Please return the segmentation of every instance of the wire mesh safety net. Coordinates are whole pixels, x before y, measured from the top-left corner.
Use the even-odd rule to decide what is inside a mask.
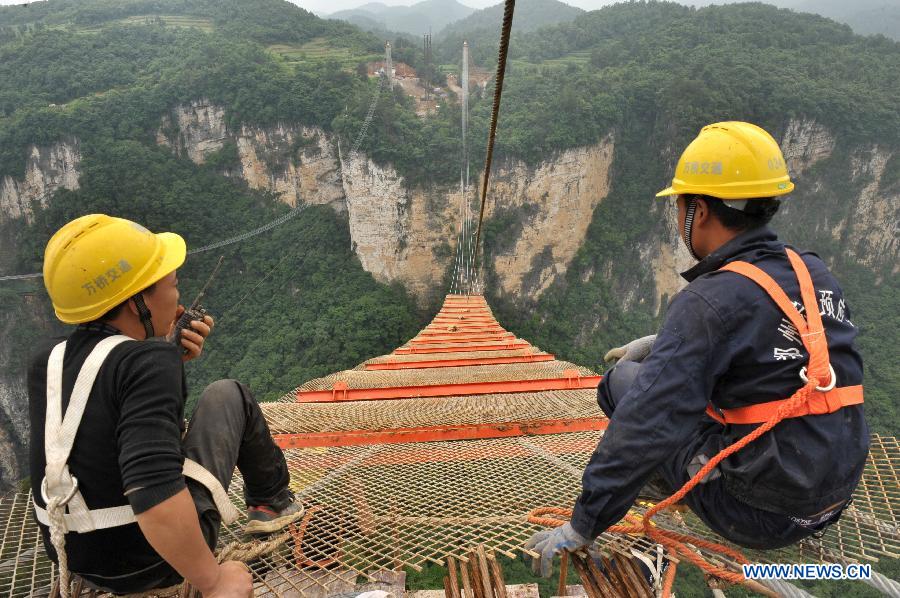
[[[473,333],[459,327],[445,334],[451,338],[434,353],[404,353],[426,330],[390,355],[374,358],[354,368],[308,382],[263,409],[273,435],[300,438],[335,432],[323,445],[285,450],[293,489],[308,509],[305,521],[262,544],[242,535],[243,520],[222,529],[219,549],[238,548],[258,553],[251,561],[257,596],[325,596],[350,591],[357,583],[381,579],[381,572],[443,563],[448,555],[461,558],[477,544],[514,558],[537,527],[527,522],[529,512],[538,507],[570,507],[580,491],[581,473],[602,435],[594,389],[569,385],[565,378],[594,376],[590,370],[557,360],[522,363],[461,363],[455,360],[514,359],[542,353],[524,340],[517,349],[497,350],[491,343],[467,341]],[[869,561],[900,556],[897,504],[899,488],[900,447],[895,437],[873,436],[870,457],[852,504],[824,536],[780,551],[745,552],[751,562]],[[47,595],[55,574],[45,555],[31,511],[29,494],[19,493],[0,498],[0,598]],[[359,432],[397,433],[401,430],[433,430],[435,426],[487,426],[499,434],[521,421],[589,422],[581,431],[524,432],[508,437],[480,436],[467,440],[390,443],[375,441],[349,446],[341,440]],[[399,400],[297,402],[299,393],[333,389],[338,382],[351,389],[418,388],[439,389],[439,396],[398,395]],[[448,297],[435,321],[463,318],[489,325],[496,323],[482,297]],[[720,541],[689,512],[666,512],[654,519],[655,524]],[[550,389],[453,394],[460,383],[528,384],[555,379]],[[627,552],[632,546],[652,555],[656,550],[642,537],[603,534],[599,542],[605,551]],[[364,366],[408,359],[414,369],[370,370]],[[242,482],[238,471],[229,490],[234,504],[243,509]],[[719,554],[705,554],[711,561],[727,565]],[[633,512],[640,514],[648,505],[636,504]]]
[[[579,492],[581,471],[600,437],[599,431],[570,434],[449,442],[300,449],[286,451],[294,489],[312,513],[305,534],[286,532],[278,547],[251,563],[258,595],[306,595],[331,592],[331,585],[373,581],[376,572],[443,562],[447,555],[461,557],[477,543],[514,557],[537,527],[525,521],[534,506],[570,506]],[[853,507],[821,539],[804,542],[797,548],[746,554],[752,561],[769,562],[855,560],[870,561],[900,554],[896,522],[897,465],[896,438],[874,436],[873,453],[886,455],[871,462],[857,491]],[[46,559],[28,505],[28,494],[15,494],[0,500],[0,596],[45,596],[55,575]],[[714,537],[689,513],[667,513],[655,521],[669,528]],[[600,542],[608,550],[624,550],[634,546],[651,554],[654,550],[643,538],[603,535]],[[220,545],[248,541],[240,531],[243,520],[222,530]],[[229,490],[234,503],[242,507],[242,482],[238,475]]]

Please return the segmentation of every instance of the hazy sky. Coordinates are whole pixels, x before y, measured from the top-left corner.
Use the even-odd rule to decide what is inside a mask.
[[[288,0],[315,13],[330,13],[349,8],[353,8],[366,3],[371,0]],[[588,10],[592,10],[613,2],[615,0],[565,0],[568,4]],[[475,8],[483,8],[500,3],[501,0],[458,0],[463,4]],[[413,5],[418,0],[376,0],[388,5]],[[0,5],[24,4],[24,0],[0,0]]]
[[[357,7],[370,1],[376,1],[393,6],[414,4],[418,0],[288,0],[306,9],[319,14],[324,13],[332,13],[340,10]],[[563,0],[568,4],[588,10],[593,10],[612,3],[617,0]],[[467,6],[478,9],[498,4],[502,0],[456,0]]]

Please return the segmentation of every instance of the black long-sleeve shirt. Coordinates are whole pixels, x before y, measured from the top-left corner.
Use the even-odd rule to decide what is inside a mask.
[[[685,463],[699,452],[711,457],[754,429],[757,425],[700,426],[708,402],[724,409],[788,398],[802,385],[798,370],[808,362],[808,355],[795,329],[767,294],[751,280],[730,271],[718,271],[725,263],[740,260],[754,264],[774,278],[796,305],[800,305],[799,285],[781,243],[769,228],[760,228],[739,235],[683,274],[690,284],[671,301],[663,327],[629,391],[615,401],[616,407],[607,429],[585,471],[582,491],[571,518],[574,528],[585,537],[595,537],[626,514],[647,478],[663,461],[680,456]],[[830,414],[788,419],[719,465],[729,493],[755,508],[796,516],[808,516],[849,497],[861,474],[867,456],[869,436],[862,405],[847,407]],[[862,362],[853,342],[857,334],[839,284],[816,254],[800,252],[814,282],[838,387],[862,384]],[[609,392],[603,383],[598,392]]]
[[[123,343],[114,348],[100,369],[89,398],[68,462],[70,471],[79,481],[79,488],[89,509],[97,509],[130,504],[135,513],[141,513],[171,497],[185,487],[181,441],[186,390],[181,358],[173,344],[150,340]],[[129,591],[172,574],[171,567],[150,547],[136,523],[83,534],[70,533],[65,536],[70,569],[88,579],[113,590]],[[30,366],[28,380],[31,433],[30,472],[34,488],[38,487],[45,471],[44,432],[47,368],[51,346],[36,355]],[[109,325],[80,325],[68,338],[63,363],[62,397],[64,414],[78,373],[90,352],[99,341],[119,332]],[[41,525],[46,550],[53,560],[58,560],[46,526]],[[46,507],[38,491],[33,498],[39,506]]]

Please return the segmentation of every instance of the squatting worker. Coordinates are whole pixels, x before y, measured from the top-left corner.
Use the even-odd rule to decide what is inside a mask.
[[[583,490],[568,524],[538,533],[531,541],[548,575],[553,554],[581,549],[624,516],[647,482],[656,478],[670,495],[685,484],[709,460],[771,418],[779,404],[814,378],[818,389],[787,419],[716,466],[684,500],[713,531],[746,548],[773,549],[794,543],[836,522],[860,479],[868,453],[869,434],[863,411],[862,362],[854,343],[857,331],[839,284],[818,255],[789,248],[766,226],[779,207],[779,197],[794,190],[781,152],[775,140],[763,129],[745,122],[723,122],[706,126],[682,154],[671,186],[657,196],[676,196],[681,237],[697,264],[681,275],[690,283],[672,299],[659,335],[636,340],[609,353],[619,361],[601,382],[597,401],[611,420],[583,475]],[[799,281],[812,281],[802,293]]]
[[[44,253],[44,282],[59,320],[77,326],[65,341],[39,353],[31,364],[28,380],[31,433],[30,474],[35,486],[35,510],[48,556],[62,568],[80,576],[89,587],[119,594],[175,586],[184,578],[205,596],[249,596],[253,589],[248,569],[238,562],[217,563],[213,553],[221,520],[231,521],[239,515],[225,494],[236,465],[243,475],[249,515],[248,533],[269,533],[297,518],[303,511],[288,488],[289,474],[282,451],[274,445],[258,404],[246,387],[233,380],[216,381],[204,390],[185,435],[183,421],[186,392],[183,362],[198,357],[214,322],[208,317],[182,332],[180,348],[165,340],[181,312],[176,271],[186,258],[185,240],[173,233],[154,234],[134,222],[95,213],[70,221],[51,238]]]

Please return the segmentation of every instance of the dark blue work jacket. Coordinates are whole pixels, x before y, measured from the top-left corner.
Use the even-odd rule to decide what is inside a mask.
[[[766,227],[742,233],[681,275],[690,283],[671,300],[663,327],[628,392],[618,399],[607,430],[585,471],[581,493],[571,523],[583,535],[595,536],[624,516],[646,480],[657,467],[675,460],[681,468],[700,452],[710,458],[759,425],[715,425],[704,412],[709,401],[721,410],[788,398],[803,385],[798,372],[809,360],[795,328],[760,286],[738,273],[718,270],[726,263],[740,260],[756,265],[775,279],[796,306],[801,307],[799,284],[777,235]],[[718,465],[728,494],[758,509],[800,517],[812,515],[850,497],[862,473],[868,451],[869,435],[862,404],[827,414],[790,418]],[[863,364],[854,343],[857,332],[839,285],[820,258],[811,252],[799,252],[811,274],[827,338],[830,359],[840,387],[862,384]],[[602,383],[599,392],[609,392]]]

